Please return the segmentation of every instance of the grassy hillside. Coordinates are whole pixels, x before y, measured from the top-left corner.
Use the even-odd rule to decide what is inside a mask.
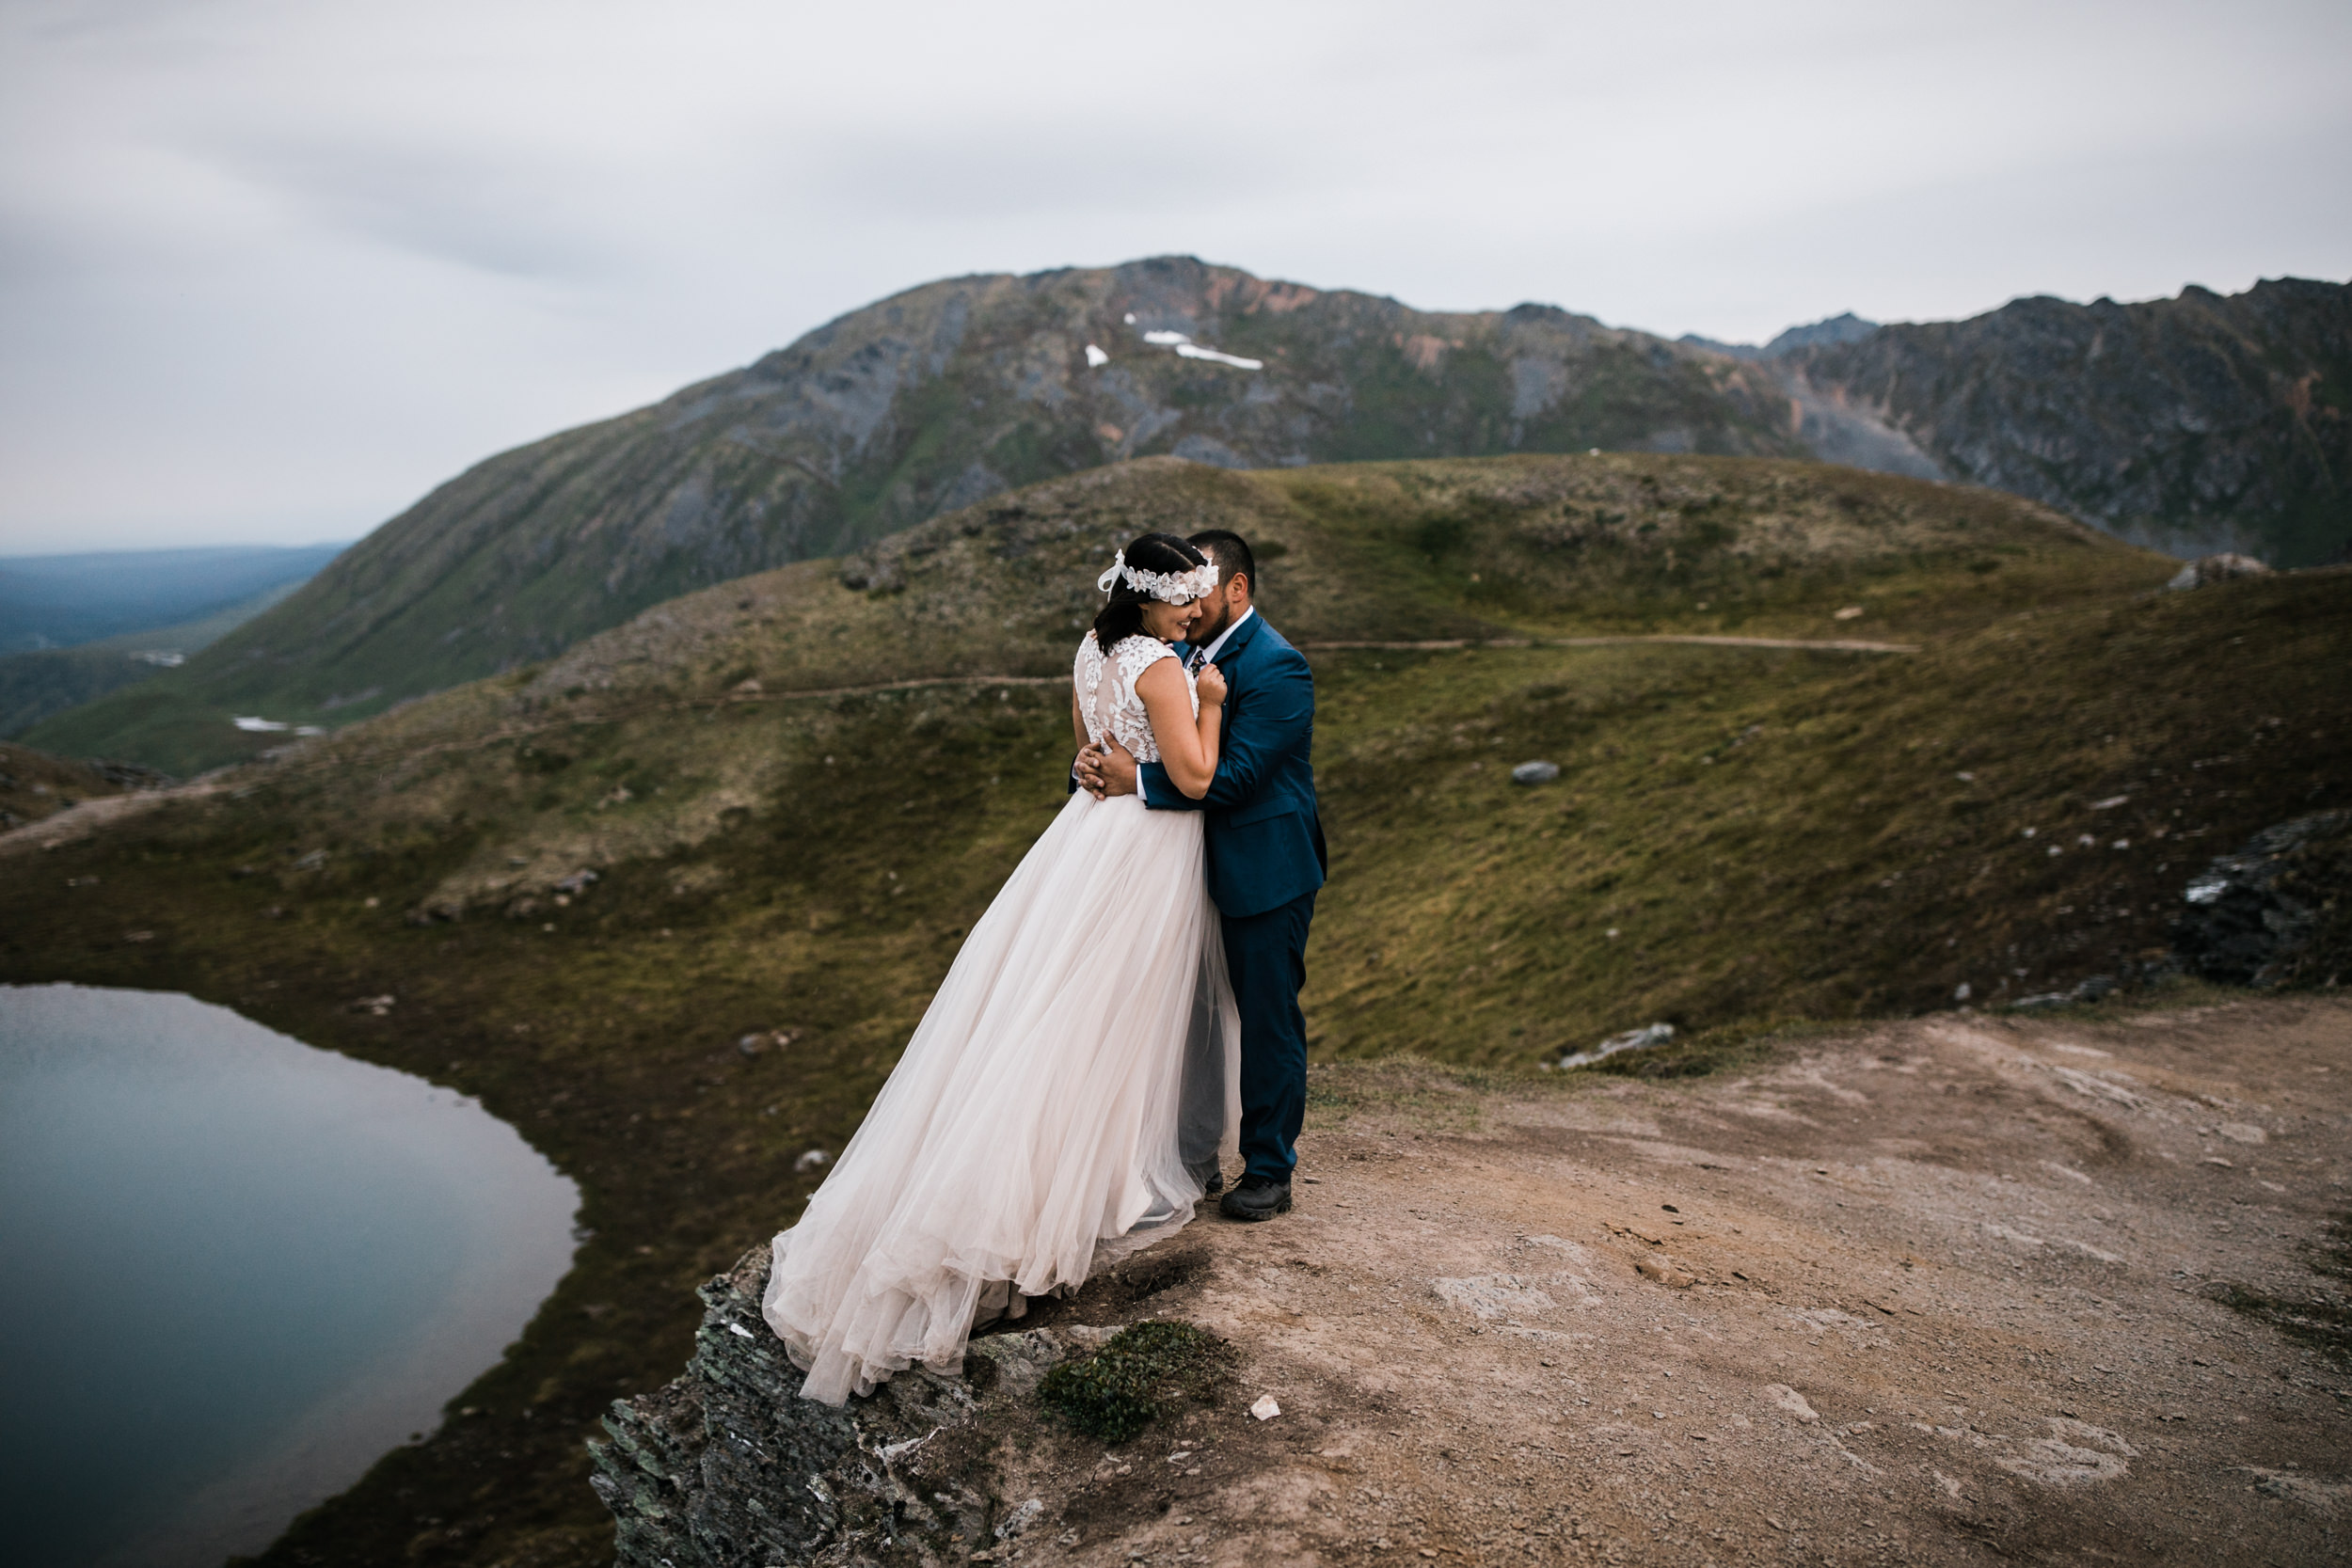
[[[2157,950],[2190,869],[2269,822],[2352,800],[2352,574],[2306,574],[2165,594],[2171,564],[2005,497],[1772,460],[1615,456],[1401,464],[1244,473],[1157,461],[1077,476],[929,523],[843,563],[803,563],[668,603],[553,661],[403,707],[89,842],[11,862],[0,884],[0,978],[183,988],[314,1042],[420,1072],[480,1097],[581,1183],[594,1240],[511,1356],[456,1402],[471,1409],[296,1528],[271,1561],[588,1563],[609,1560],[610,1525],[587,1489],[581,1446],[606,1399],[673,1376],[691,1335],[690,1284],[791,1218],[811,1183],[792,1159],[848,1136],[978,911],[1065,797],[1068,657],[1111,544],[1144,527],[1238,526],[1264,550],[1268,617],[1302,643],[1466,641],[1465,647],[1311,647],[1320,690],[1316,760],[1335,865],[1313,936],[1306,1006],[1317,1060],[1406,1053],[1508,1070],[1630,1024],[1672,1019],[1697,1041],[1685,1066],[1780,1019],[1860,1017],[2060,987]],[[1652,642],[1549,647],[1544,641],[1660,634],[1873,640],[1919,649],[1883,654]],[[1513,786],[1508,767],[1539,756],[1563,765],[1556,784]],[[389,1017],[349,1004],[396,994]]]
[[[163,782],[117,768],[108,770],[0,741],[0,832],[43,819],[85,800],[121,793],[129,784]]]

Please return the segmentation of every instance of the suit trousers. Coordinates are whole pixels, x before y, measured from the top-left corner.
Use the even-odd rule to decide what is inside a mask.
[[[1316,895],[1312,892],[1261,914],[1222,919],[1223,946],[1241,1024],[1239,1145],[1248,1177],[1288,1183],[1295,1164],[1295,1145],[1303,1122],[1307,1085],[1307,1046],[1303,1015],[1296,1000],[1306,975],[1304,957]]]

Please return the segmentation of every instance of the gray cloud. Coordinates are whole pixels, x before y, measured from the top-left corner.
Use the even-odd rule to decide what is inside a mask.
[[[510,277],[579,279],[607,269],[613,256],[601,213],[577,211],[568,170],[499,157],[500,150],[318,139],[260,142],[220,149],[214,158],[223,171],[285,202],[300,221],[360,240],[451,264]]]
[[[702,0],[652,8],[613,0],[11,0],[0,6],[0,550],[357,533],[490,450],[640,402],[771,348],[848,308],[936,276],[1194,252],[1263,272],[1455,309],[1544,300],[1657,330],[1750,339],[1847,308],[1892,320],[1966,315],[2024,293],[2137,297],[2288,272],[2344,277],[2352,249],[2351,8],[2299,0],[2043,0],[1896,7],[1840,0],[1644,8],[1581,3],[1196,5],[1180,17],[1055,0],[859,7]]]

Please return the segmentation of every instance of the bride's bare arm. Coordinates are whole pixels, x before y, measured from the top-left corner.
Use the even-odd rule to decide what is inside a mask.
[[[1200,681],[1200,711],[1195,720],[1183,671],[1175,659],[1163,657],[1151,665],[1136,680],[1136,691],[1146,710],[1163,766],[1175,787],[1190,799],[1200,799],[1207,792],[1218,764],[1222,704],[1226,693],[1222,680],[1204,671]]]

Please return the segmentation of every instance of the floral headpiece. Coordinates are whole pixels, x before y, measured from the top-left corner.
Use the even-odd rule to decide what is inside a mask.
[[[1204,597],[1215,591],[1217,583],[1217,567],[1212,560],[1194,569],[1177,573],[1158,573],[1128,566],[1121,547],[1110,567],[1098,578],[1098,590],[1109,594],[1117,581],[1123,580],[1132,591],[1172,604],[1184,604]]]

